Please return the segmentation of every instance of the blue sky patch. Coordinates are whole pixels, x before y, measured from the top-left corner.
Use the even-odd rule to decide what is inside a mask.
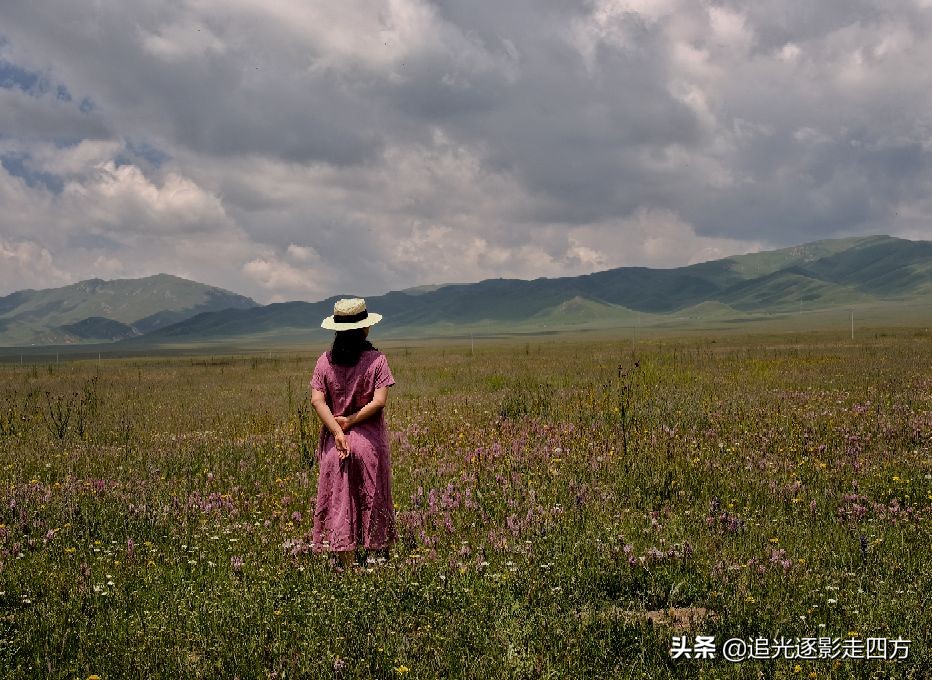
[[[38,72],[30,71],[8,61],[0,60],[0,87],[7,89],[18,89],[34,96],[39,96],[48,92],[51,88],[50,82],[46,76]]]
[[[136,157],[141,158],[148,162],[154,166],[159,167],[166,162],[171,159],[170,155],[155,147],[145,142],[135,142],[131,140],[126,140],[126,150]]]
[[[35,170],[28,165],[29,155],[24,153],[9,153],[0,155],[0,165],[11,175],[22,178],[28,186],[33,188],[41,186],[55,193],[61,193],[64,183],[61,177],[53,174]]]
[[[9,89],[17,89],[34,97],[40,97],[49,93],[54,93],[55,98],[59,101],[70,103],[74,101],[74,97],[66,85],[62,84],[53,84],[46,74],[36,71],[29,70],[9,61],[0,58],[0,88]],[[79,110],[86,114],[96,110],[97,106],[91,98],[83,97],[78,104]],[[0,38],[0,48],[4,44]]]
[[[55,137],[52,141],[56,149],[60,149],[63,150],[77,147],[80,143],[84,141],[84,138],[80,137],[70,137],[63,136],[59,137]]]

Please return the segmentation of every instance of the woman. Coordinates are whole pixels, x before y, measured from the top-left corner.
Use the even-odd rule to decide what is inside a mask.
[[[381,315],[367,312],[364,299],[339,299],[334,305],[334,314],[323,320],[321,327],[337,331],[331,350],[321,355],[317,361],[311,382],[312,404],[323,425],[317,450],[319,477],[313,532],[314,550],[336,552],[344,569],[351,565],[354,553],[358,548],[385,551],[397,538],[391,488],[391,470],[388,433],[383,414],[388,390],[394,381],[385,356],[367,341],[369,328],[382,319]]]

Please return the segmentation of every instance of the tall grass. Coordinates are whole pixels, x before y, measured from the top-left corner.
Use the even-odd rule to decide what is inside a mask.
[[[929,553],[932,512],[932,349],[922,336],[890,333],[860,342],[751,340],[620,342],[529,342],[387,350],[395,379],[386,413],[392,434],[393,478],[400,538],[388,561],[340,576],[311,551],[317,424],[307,406],[307,384],[319,347],[292,356],[172,357],[0,368],[0,677],[100,678],[177,677],[638,677],[928,677],[932,618],[926,605],[932,582]],[[672,635],[730,637],[900,637],[912,640],[906,661],[671,659]],[[669,608],[696,614],[691,624],[670,621]]]

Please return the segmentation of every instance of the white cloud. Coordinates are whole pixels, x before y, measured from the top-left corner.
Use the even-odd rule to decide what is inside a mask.
[[[316,262],[320,260],[320,256],[312,247],[306,246],[301,246],[294,244],[289,244],[286,250],[286,253],[288,257],[296,261],[304,263],[312,262]]]
[[[101,255],[94,261],[92,266],[96,272],[99,272],[99,276],[106,277],[118,276],[124,273],[126,268],[122,261],[114,257],[108,257]]]
[[[326,272],[323,268],[301,267],[284,261],[273,254],[255,258],[245,263],[242,268],[244,274],[264,288],[275,293],[289,292],[293,295],[314,297],[320,295],[327,288],[322,284],[326,276]]]
[[[225,45],[222,39],[213,32],[208,23],[200,21],[197,17],[188,12],[173,23],[169,23],[155,30],[148,30],[138,27],[139,40],[144,50],[161,59],[171,62],[182,62],[190,59],[201,58],[211,55],[221,55],[225,50]]]
[[[57,0],[5,3],[0,10],[0,58],[42,75],[50,86],[38,95],[0,86],[0,159],[0,234],[5,250],[7,292],[48,273],[57,280],[170,271],[268,300],[324,297],[336,292],[379,293],[416,284],[507,276],[569,275],[623,265],[673,266],[733,253],[873,230],[930,237],[928,191],[932,176],[932,17],[925,2],[694,2],[687,0],[599,0],[589,3],[432,3],[425,0],[354,0],[296,3],[289,0],[101,0],[89,7]]]
[[[46,142],[41,142],[25,145],[18,145],[18,150],[28,154],[30,166],[37,170],[66,177],[78,177],[86,175],[89,169],[109,163],[123,150],[123,144],[114,140],[83,140],[73,146],[60,146]]]
[[[793,43],[786,43],[781,49],[779,53],[779,58],[786,62],[793,62],[798,58],[801,53],[801,50],[799,46]]]
[[[628,266],[676,267],[764,249],[770,244],[763,240],[745,240],[709,237],[697,234],[696,229],[675,213],[665,209],[643,208],[627,219],[570,229],[572,247],[569,252],[583,248],[591,248],[598,252],[604,268]],[[685,261],[682,254],[687,254]]]
[[[65,185],[60,201],[66,210],[72,209],[84,226],[93,226],[105,231],[114,231],[121,235],[134,231],[149,234],[156,232],[170,233],[215,230],[228,222],[220,200],[202,189],[190,180],[173,172],[167,173],[160,185],[147,178],[138,167],[131,165],[118,166],[111,160],[94,167],[92,172],[82,180],[72,180]]]
[[[721,6],[710,6],[709,11],[709,21],[712,32],[712,40],[717,44],[741,52],[746,52],[752,44],[753,38],[753,30],[748,26],[745,16],[740,13]]]
[[[8,241],[0,237],[0,288],[7,290],[30,288],[40,289],[69,283],[69,276],[57,266],[51,253],[35,241],[24,240]]]

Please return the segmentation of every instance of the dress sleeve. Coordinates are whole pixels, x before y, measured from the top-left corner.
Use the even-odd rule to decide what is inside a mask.
[[[317,361],[312,376],[310,384],[311,388],[322,392],[326,392],[325,374],[327,365],[326,354],[322,354]]]
[[[396,384],[387,361],[386,355],[381,355],[375,363],[375,388],[387,387]]]

